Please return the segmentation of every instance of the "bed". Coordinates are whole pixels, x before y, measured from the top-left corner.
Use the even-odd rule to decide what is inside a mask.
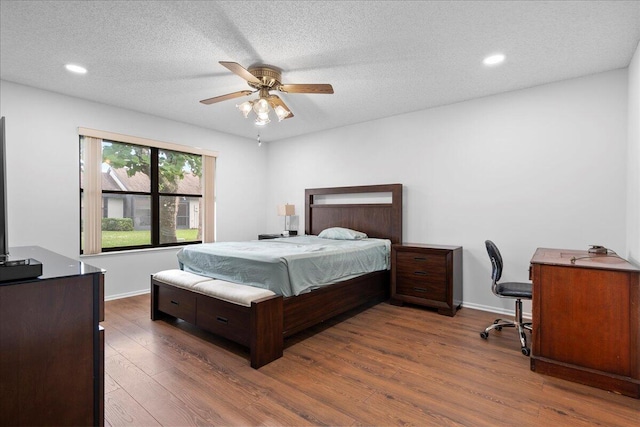
[[[156,320],[168,316],[179,318],[194,324],[200,328],[229,339],[249,348],[251,366],[257,369],[282,356],[285,338],[356,307],[376,304],[389,298],[389,270],[380,270],[322,287],[313,287],[285,296],[278,294],[261,297],[251,301],[249,307],[181,287],[163,280],[151,277],[151,319]],[[333,227],[342,227],[366,233],[371,239],[386,239],[394,243],[400,243],[402,235],[402,184],[305,189],[305,235],[318,235],[323,230]],[[384,200],[378,200],[384,194]]]

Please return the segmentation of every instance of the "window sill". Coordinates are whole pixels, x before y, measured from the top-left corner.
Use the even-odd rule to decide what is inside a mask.
[[[184,246],[172,246],[168,247],[163,247],[149,248],[139,249],[123,250],[117,251],[103,252],[96,254],[80,254],[78,258],[89,258],[109,256],[138,253],[144,253],[164,251],[174,251],[176,252]]]

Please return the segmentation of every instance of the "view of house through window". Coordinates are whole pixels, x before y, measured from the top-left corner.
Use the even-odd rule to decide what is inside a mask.
[[[101,251],[174,245],[202,241],[202,156],[195,154],[107,140],[94,140],[101,144],[100,186],[101,190]],[[85,203],[85,189],[84,144],[81,139],[81,193],[82,241],[84,245]]]

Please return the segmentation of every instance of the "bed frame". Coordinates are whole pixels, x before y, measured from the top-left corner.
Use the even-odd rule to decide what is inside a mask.
[[[151,278],[151,319],[156,320],[168,316],[182,319],[203,329],[231,340],[249,348],[252,367],[257,369],[283,356],[284,338],[359,306],[372,305],[389,298],[389,270],[372,273],[296,296],[289,297],[275,296],[263,298],[252,302],[251,307],[246,307],[180,288]],[[402,184],[306,189],[305,194],[306,234],[317,234],[325,228],[340,226],[364,232],[370,237],[390,239],[392,243],[400,243],[402,238]],[[321,203],[320,199],[328,196],[345,197],[352,195],[357,198],[376,193],[391,194],[391,203]]]

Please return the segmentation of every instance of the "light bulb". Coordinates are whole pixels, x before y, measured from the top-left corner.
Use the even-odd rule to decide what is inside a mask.
[[[253,109],[256,114],[264,113],[268,113],[269,109],[269,105],[267,101],[265,99],[261,98],[256,101],[255,101],[253,105]]]
[[[280,122],[291,114],[290,112],[280,105],[277,105],[274,110],[279,120]]]
[[[261,112],[257,114],[257,117],[262,120],[266,120],[270,117],[269,116],[268,112]]]
[[[502,63],[505,59],[505,55],[503,54],[495,54],[484,58],[483,63],[488,66],[493,66]]]
[[[241,112],[244,116],[245,118],[249,118],[248,117],[249,112],[252,110],[252,104],[250,101],[246,101],[236,106]]]
[[[271,122],[268,116],[266,118],[262,119],[260,117],[256,118],[255,123],[258,126],[263,126]]]
[[[68,71],[78,74],[85,74],[87,73],[87,69],[86,68],[79,65],[73,64],[66,64],[65,67]]]

